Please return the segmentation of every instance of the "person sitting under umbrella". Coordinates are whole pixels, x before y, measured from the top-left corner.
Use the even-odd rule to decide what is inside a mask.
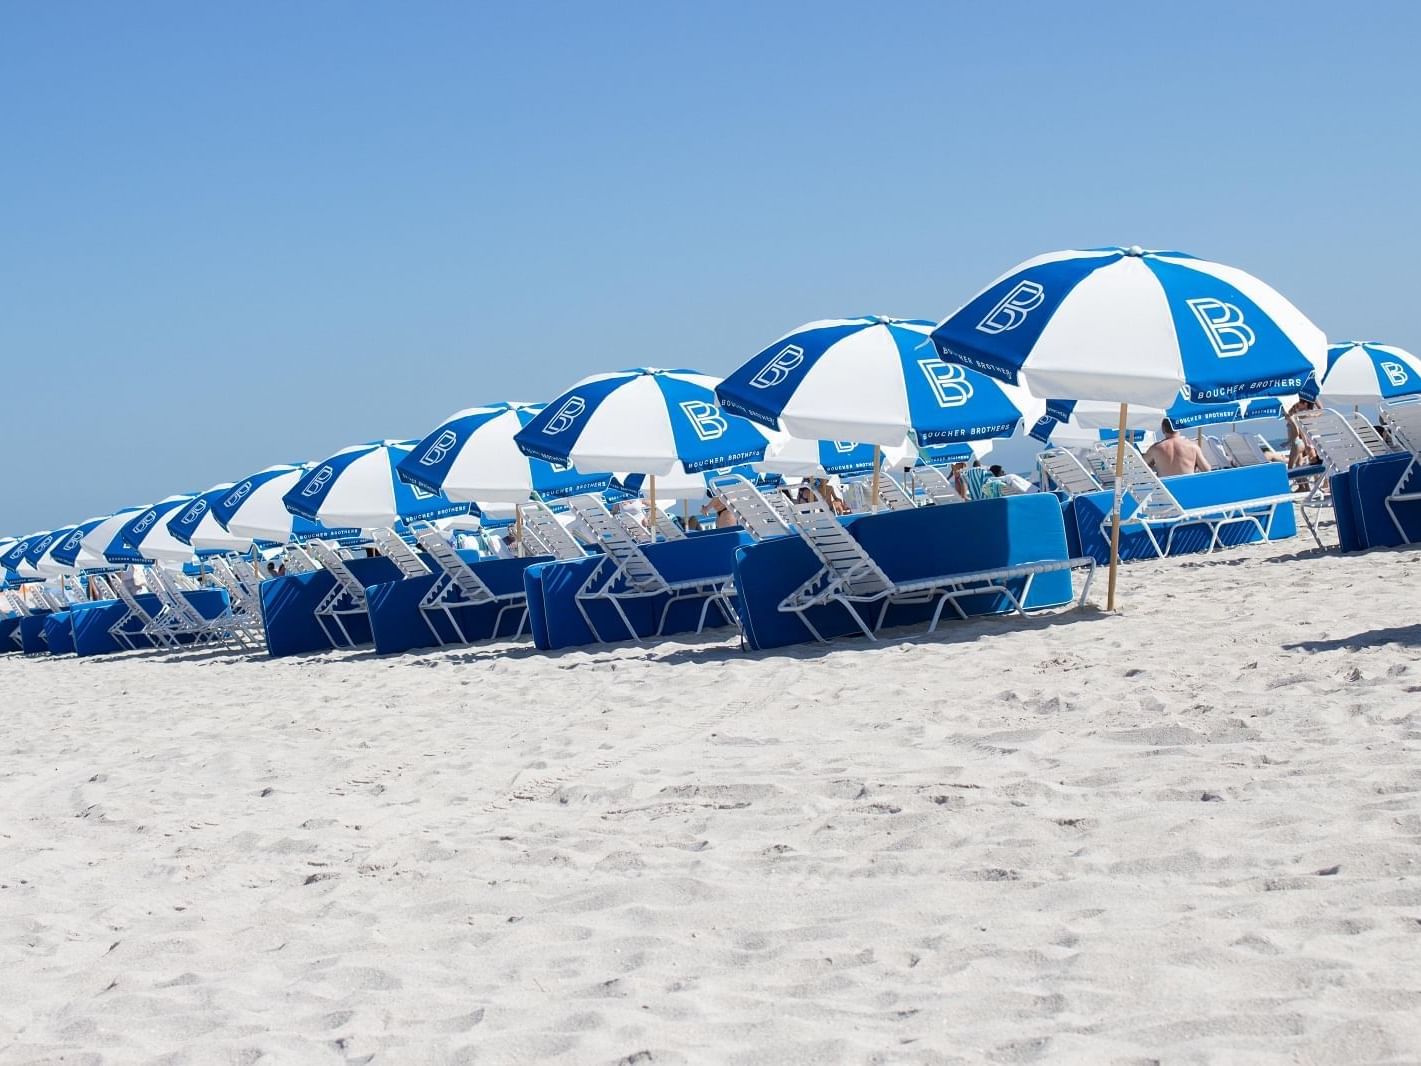
[[[1145,454],[1146,461],[1161,477],[1211,471],[1212,468],[1196,443],[1179,434],[1168,417],[1161,421],[1162,439],[1154,444]]]

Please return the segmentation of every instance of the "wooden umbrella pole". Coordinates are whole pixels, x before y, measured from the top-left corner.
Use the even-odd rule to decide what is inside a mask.
[[[1107,611],[1114,611],[1116,607],[1116,594],[1119,554],[1120,515],[1123,492],[1124,450],[1126,446],[1128,404],[1121,403],[1120,407],[1112,511],[1107,607]]]
[[[881,446],[875,444],[873,455],[873,470],[871,482],[871,512],[876,514],[879,506],[880,490]]]
[[[515,503],[515,521],[514,525],[515,551],[516,556],[520,558],[524,556],[522,531],[523,519],[521,507],[522,503]]]

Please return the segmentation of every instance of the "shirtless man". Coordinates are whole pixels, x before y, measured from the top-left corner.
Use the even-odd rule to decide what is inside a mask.
[[[1211,467],[1198,446],[1192,441],[1178,434],[1170,420],[1166,417],[1161,424],[1163,438],[1152,446],[1145,454],[1146,461],[1160,476],[1168,476],[1210,471]]]

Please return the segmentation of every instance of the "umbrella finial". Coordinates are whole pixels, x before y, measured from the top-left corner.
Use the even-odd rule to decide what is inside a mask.
[[[1138,245],[1132,245],[1125,249],[1125,254],[1134,257],[1140,257],[1144,255],[1144,249]]]

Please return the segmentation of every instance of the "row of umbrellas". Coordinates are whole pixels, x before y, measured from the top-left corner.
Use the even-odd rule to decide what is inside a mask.
[[[193,552],[243,550],[257,540],[278,543],[313,535],[341,536],[369,526],[449,518],[503,504],[605,490],[635,474],[653,478],[652,491],[678,499],[702,494],[707,475],[734,468],[790,474],[867,472],[885,455],[932,461],[963,458],[965,446],[1027,429],[1048,440],[1053,426],[1069,417],[1083,423],[1104,405],[1134,404],[1136,418],[1168,414],[1180,428],[1257,416],[1259,398],[1317,395],[1330,402],[1369,402],[1421,390],[1421,363],[1401,349],[1371,343],[1328,346],[1321,331],[1275,290],[1243,271],[1179,253],[1116,247],[1054,253],[1029,260],[998,278],[941,323],[871,316],[812,322],[775,340],[723,380],[688,370],[641,368],[586,377],[547,404],[499,403],[458,411],[420,441],[378,441],[347,448],[319,463],[275,465],[243,479],[0,546],[0,566],[25,579],[135,561],[191,559]]]

